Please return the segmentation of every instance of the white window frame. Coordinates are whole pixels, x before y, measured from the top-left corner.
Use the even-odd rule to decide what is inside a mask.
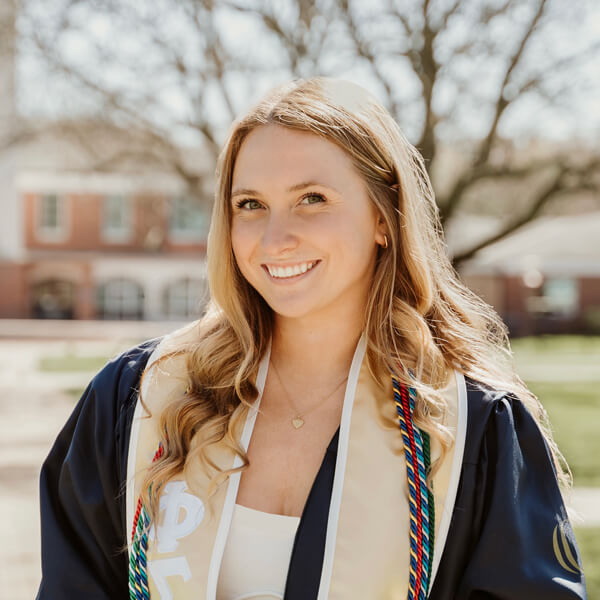
[[[565,318],[574,318],[581,310],[581,287],[577,277],[569,276],[554,276],[546,278],[542,286],[542,293],[549,311]],[[560,284],[565,282],[572,287],[574,304],[563,304],[560,302],[549,293],[549,288],[554,285]]]
[[[132,238],[133,228],[133,214],[131,198],[127,195],[115,194],[109,194],[102,197],[101,235],[104,242],[111,243],[121,243],[130,242]],[[107,217],[109,209],[108,203],[117,199],[120,203],[120,206],[124,212],[124,227],[121,229],[111,228],[107,221]]]
[[[52,192],[37,195],[36,198],[34,215],[35,223],[35,231],[37,239],[46,242],[64,242],[68,239],[71,225],[71,202],[68,196]],[[42,220],[45,199],[50,197],[55,197],[57,201],[57,227],[46,227],[42,224]]]
[[[206,279],[185,277],[172,282],[164,288],[163,297],[163,312],[167,319],[176,319],[197,318],[201,315],[208,298],[208,284]],[[184,314],[174,311],[173,302],[185,308]],[[177,288],[184,290],[184,293],[176,298],[173,294]],[[197,287],[198,294],[190,293]]]
[[[192,197],[184,194],[169,198],[169,218],[168,227],[169,239],[174,242],[191,243],[205,243],[207,238],[208,231],[210,223],[210,216],[207,211],[205,214],[207,220],[202,231],[191,228],[179,228],[174,225],[174,214],[177,209],[177,203],[179,202],[192,200]],[[203,213],[203,207],[199,206],[199,210]]]

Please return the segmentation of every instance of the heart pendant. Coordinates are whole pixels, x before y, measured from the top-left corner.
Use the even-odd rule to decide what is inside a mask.
[[[298,417],[293,419],[292,420],[292,425],[297,429],[303,426],[304,422],[304,421],[302,418]]]

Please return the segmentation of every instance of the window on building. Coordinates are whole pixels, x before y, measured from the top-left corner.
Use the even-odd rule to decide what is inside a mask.
[[[111,242],[121,242],[126,241],[130,238],[132,230],[132,209],[130,199],[121,195],[111,195],[104,197],[103,207],[102,230],[102,235],[105,240]]]
[[[549,312],[560,316],[569,317],[576,315],[579,310],[579,291],[577,279],[571,278],[556,278],[552,277],[545,280],[542,288],[542,292]]]
[[[198,198],[190,196],[179,196],[171,199],[169,228],[170,236],[174,241],[195,242],[201,242],[205,240],[208,232],[210,217],[208,208],[203,201]]]
[[[125,320],[138,320],[143,319],[144,311],[144,292],[142,287],[134,281],[124,278],[119,278],[108,281],[99,288],[97,298],[97,304],[98,318],[104,319]]]
[[[37,231],[43,237],[63,237],[66,230],[66,218],[64,202],[64,198],[56,194],[46,194],[39,197]]]
[[[200,316],[207,300],[207,286],[205,281],[201,279],[194,279],[186,278],[172,284],[166,288],[164,296],[164,313],[167,318],[176,319],[196,318]]]

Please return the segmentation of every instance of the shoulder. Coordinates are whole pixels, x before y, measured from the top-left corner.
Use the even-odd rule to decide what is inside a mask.
[[[109,440],[115,433],[119,438],[119,431],[128,426],[133,408],[136,402],[139,380],[149,358],[162,339],[158,337],[144,341],[129,348],[108,360],[104,366],[92,378],[60,433],[57,442],[73,443],[79,439],[87,441],[94,431],[94,436]]]
[[[522,400],[509,392],[493,389],[482,383],[466,378],[468,418],[465,452],[457,495],[446,545],[433,588],[432,598],[478,597],[523,599],[532,597],[553,599],[586,598],[578,551],[561,494],[552,458],[544,436],[536,420]]]
[[[497,439],[498,435],[514,437],[518,434],[525,434],[541,438],[542,436],[536,421],[522,400],[509,391],[495,389],[484,383],[465,377],[467,396],[467,436],[465,452],[465,459],[470,462],[476,462],[481,455],[482,445]]]
[[[197,320],[165,335],[146,340],[130,347],[111,358],[96,374],[91,381],[83,396],[99,396],[104,398],[111,397],[115,406],[129,403],[137,397],[140,379],[146,367],[150,367],[157,360],[165,355],[182,348],[197,341]]]
[[[468,410],[474,425],[480,425],[485,424],[488,420],[496,415],[506,412],[510,413],[514,410],[527,410],[523,401],[512,393],[505,390],[496,389],[483,382],[477,381],[469,377],[465,377],[465,381],[467,394]]]
[[[146,340],[129,348],[108,360],[106,364],[97,372],[90,382],[81,400],[92,401],[96,406],[96,410],[100,410],[105,413],[112,412],[112,421],[118,418],[119,414],[131,404],[134,403],[140,377],[151,355],[159,345],[163,336]]]
[[[119,473],[124,473],[124,462],[128,446],[128,436],[137,399],[137,391],[141,374],[149,358],[162,339],[159,337],[136,344],[110,359],[97,373],[90,382],[59,433],[44,463],[42,475],[46,478],[58,477],[58,473],[67,471],[79,481],[92,462],[96,460],[98,470],[112,470],[116,466]]]
[[[144,367],[150,357],[154,354],[154,359],[159,354],[163,354],[193,343],[198,341],[199,337],[198,333],[200,321],[196,320],[182,326],[163,335],[148,339],[130,347],[111,358],[97,375],[95,379],[101,379],[106,376],[110,377],[116,373],[126,375],[130,372]]]
[[[164,335],[146,340],[130,347],[111,358],[96,374],[90,382],[74,412],[78,416],[83,413],[90,415],[97,424],[99,432],[113,432],[117,437],[128,434],[140,393],[143,375],[146,369],[152,372],[144,380],[144,387],[147,388],[149,380],[161,379],[183,369],[185,364],[178,357],[163,364],[159,369],[153,368],[159,359],[170,353],[181,349],[197,341],[197,320]]]
[[[94,388],[103,388],[120,385],[124,382],[129,382],[139,376],[148,362],[149,358],[165,337],[161,336],[144,341],[136,345],[132,346],[113,357],[109,359],[102,369],[94,376],[91,383]]]
[[[135,391],[142,371],[161,338],[155,338],[133,346],[109,360],[90,382],[56,439],[42,467],[40,475],[40,496],[43,576],[39,598],[73,597],[77,590],[91,590],[95,598],[121,597],[127,589],[126,556],[119,551],[123,545],[126,524],[123,489],[126,473],[126,463],[130,426],[137,395]]]
[[[121,399],[128,399],[133,389],[137,389],[137,384],[145,368],[162,356],[197,340],[197,329],[198,321],[194,321],[165,335],[146,340],[129,348],[110,359],[91,381],[90,385],[95,392],[109,392],[115,397]]]

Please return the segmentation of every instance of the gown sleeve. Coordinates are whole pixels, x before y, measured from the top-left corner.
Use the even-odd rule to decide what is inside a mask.
[[[491,411],[482,443],[478,463],[480,526],[456,597],[461,599],[544,600],[573,600],[586,598],[585,583],[576,541],[568,519],[549,450],[536,422],[520,400],[507,396],[497,399]]]
[[[41,540],[42,578],[36,600],[55,600],[71,598],[85,598],[91,600],[115,600],[128,597],[128,564],[125,529],[125,498],[126,462],[131,422],[137,397],[136,388],[143,368],[152,348],[149,342],[123,354],[106,365],[91,381],[55,442],[42,467],[40,479]]]

